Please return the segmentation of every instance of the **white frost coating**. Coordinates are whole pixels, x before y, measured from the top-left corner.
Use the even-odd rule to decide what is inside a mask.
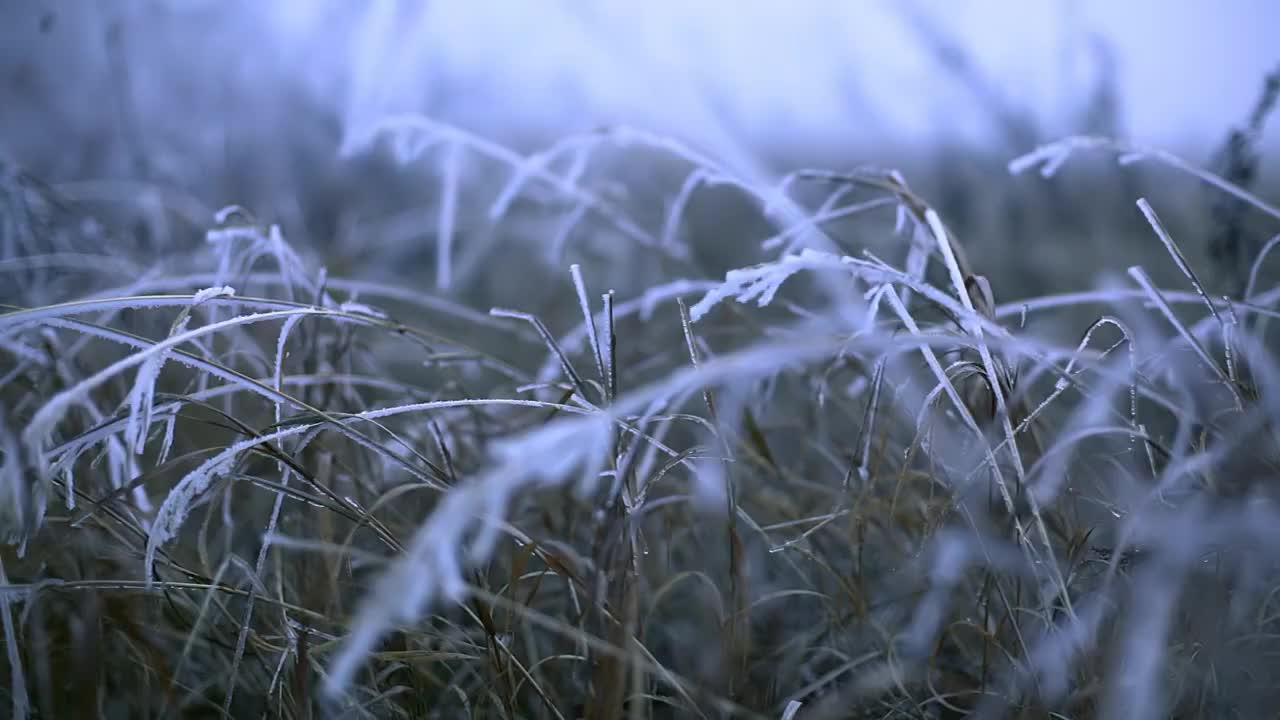
[[[719,286],[719,283],[707,281],[693,281],[686,279],[681,279],[646,289],[641,296],[615,305],[614,310],[615,321],[635,314],[643,321],[648,322],[660,304],[682,295],[697,292],[707,292]],[[584,323],[578,325],[559,340],[559,345],[567,351],[575,349],[589,337]],[[537,376],[540,382],[549,382],[555,375],[559,366],[556,358],[550,357],[541,368]],[[603,313],[597,313],[599,323],[606,319]]]
[[[153,526],[150,530],[144,561],[144,574],[151,583],[156,553],[160,546],[172,539],[189,514],[191,502],[209,487],[215,477],[233,463],[240,454],[258,445],[304,434],[317,429],[323,423],[310,423],[291,426],[229,445],[189,473],[169,492],[156,515]],[[435,401],[398,406],[362,412],[348,417],[347,421],[372,420],[408,413],[471,406],[501,405],[546,408],[548,404],[531,401],[482,399]],[[576,409],[561,407],[562,411],[573,413]]]
[[[244,208],[238,205],[230,205],[222,208],[215,212],[214,216],[215,222],[219,225],[225,224],[233,214],[238,213],[245,214],[246,212]]]
[[[89,312],[105,312],[190,306],[190,300],[179,297],[148,296],[141,297],[107,298],[77,301],[14,311],[0,316],[0,331],[8,331],[41,323],[46,325],[57,319]],[[281,307],[281,303],[270,301],[240,301],[236,304],[249,307],[276,308]]]
[[[1052,177],[1062,165],[1074,152],[1085,149],[1105,147],[1111,142],[1104,138],[1079,136],[1067,138],[1040,146],[1032,151],[1010,161],[1007,166],[1009,172],[1013,175],[1019,175],[1039,165],[1041,175],[1046,178]]]
[[[909,244],[909,248],[904,267],[905,273],[910,277],[918,281],[923,281],[926,272],[932,245],[929,240],[928,233],[925,228],[913,224],[913,230]],[[901,293],[901,298],[905,306],[912,307],[913,294],[910,288],[906,286]]]
[[[157,459],[157,464],[162,464],[168,461],[172,449],[176,425],[177,413],[169,414],[166,420],[165,430],[159,455]]]
[[[179,333],[115,362],[69,388],[58,393],[36,412],[23,433],[23,441],[33,458],[43,460],[42,445],[73,404],[82,401],[93,390],[131,367],[145,363],[149,358],[166,353],[182,344],[231,327],[290,317],[296,315],[323,314],[328,311],[315,308],[297,308],[285,311],[268,312],[235,317]]]
[[[514,153],[508,153],[504,159],[515,168],[512,176],[500,192],[488,212],[489,220],[497,220],[506,214],[525,186],[535,179],[566,187],[576,186],[587,168],[592,152],[605,138],[599,133],[585,135],[572,135],[561,139],[545,149],[523,158]],[[563,176],[558,176],[550,169],[551,163],[567,151],[571,160]]]
[[[1236,385],[1213,359],[1200,341],[1190,331],[1184,323],[1180,322],[1165,299],[1144,270],[1138,266],[1133,266],[1128,269],[1128,275],[1136,281],[1148,295],[1160,312],[1177,331],[1205,366],[1211,370],[1231,393],[1238,407],[1244,407],[1244,402]]]
[[[572,278],[592,350],[599,377],[604,381],[606,375],[601,346],[594,317],[591,311],[585,282],[582,276],[580,265],[574,263],[570,268]]]
[[[265,243],[276,261],[288,300],[295,300],[294,291],[295,286],[300,286],[306,289],[309,294],[314,295],[319,286],[310,281],[303,262],[290,245],[285,241],[281,228],[275,224],[271,224]]]
[[[212,287],[201,290],[195,293],[191,302],[192,306],[198,305],[214,297],[233,297],[235,293],[234,287],[223,285],[225,286]]]
[[[975,311],[972,300],[966,288],[964,277],[953,250],[949,234],[937,213],[930,207],[925,213],[926,222],[937,243],[954,289],[964,307],[972,315]],[[965,319],[965,324],[972,326],[965,328],[977,337],[981,338],[982,328]]]
[[[506,511],[506,500],[519,490],[532,485],[561,483],[575,476],[592,483],[607,458],[610,436],[617,418],[648,408],[656,399],[671,397],[713,384],[771,374],[789,366],[811,362],[838,349],[834,342],[791,343],[769,343],[712,359],[695,368],[688,368],[617,399],[608,412],[588,412],[580,416],[564,417],[496,445],[494,468],[474,481],[451,489],[415,534],[406,551],[364,597],[351,626],[351,631],[330,667],[324,688],[329,697],[339,697],[388,626],[418,618],[432,602],[460,598],[466,589],[458,559],[465,550],[471,562],[482,560],[498,537],[492,533]],[[698,473],[703,497],[723,508],[723,485],[713,475]],[[471,530],[479,530],[481,540],[464,549],[463,540]],[[856,345],[858,341],[846,341],[845,345]]]
[[[282,393],[283,389],[283,369],[288,338],[292,330],[301,320],[301,316],[294,316],[285,321],[277,339],[275,359],[275,368],[273,378],[273,385],[276,391]],[[281,423],[283,411],[283,400],[277,399],[274,403],[274,413],[276,424]],[[284,473],[285,467],[281,462],[280,469]]]
[[[217,475],[227,469],[235,460],[238,454],[265,441],[261,438],[252,438],[233,445],[202,464],[183,478],[168,494],[156,514],[149,532],[144,558],[144,574],[147,590],[152,586],[156,553],[160,546],[174,537],[178,529],[189,514],[192,502],[207,489]]]
[[[838,269],[847,272],[849,268],[844,259],[836,255],[806,248],[797,255],[787,255],[775,262],[729,271],[724,283],[708,292],[701,300],[690,309],[691,319],[696,322],[720,302],[731,297],[741,302],[755,300],[760,308],[770,304],[783,283],[794,274],[804,269]]]
[[[154,405],[155,385],[168,355],[166,351],[148,357],[139,367],[135,381],[129,395],[129,404],[130,408],[125,433],[125,444],[135,454],[142,455],[147,434],[151,425]],[[171,332],[171,336],[185,332],[191,317],[185,316],[178,321]]]

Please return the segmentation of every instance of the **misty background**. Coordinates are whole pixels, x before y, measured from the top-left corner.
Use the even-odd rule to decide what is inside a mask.
[[[1161,189],[1156,202],[1177,232],[1208,236],[1213,201],[1195,181],[1160,169],[1117,167],[1112,156],[1075,164],[1052,181],[1008,175],[1007,162],[1043,143],[1076,133],[1107,135],[1172,152],[1223,173],[1228,132],[1245,127],[1268,75],[1280,62],[1267,31],[1280,23],[1280,9],[1265,0],[1195,3],[1075,1],[1012,3],[998,1],[649,3],[485,2],[266,3],[163,0],[110,3],[21,1],[0,8],[0,158],[100,216],[120,215],[127,230],[115,247],[153,253],[197,241],[218,208],[235,203],[282,227],[289,239],[337,266],[441,278],[436,238],[442,184],[450,177],[466,189],[455,202],[458,257],[447,260],[460,277],[440,289],[465,294],[469,277],[502,243],[481,217],[512,171],[467,149],[451,156],[450,143],[389,137],[387,118],[426,118],[525,155],[602,127],[626,126],[676,140],[750,182],[772,182],[800,166],[839,170],[871,164],[899,169],[987,259],[985,268],[1026,282],[1003,291],[1014,296],[1087,285],[1100,268],[1121,268],[1146,256],[1147,243],[1117,242],[1117,234],[1146,232],[1132,203],[1148,186]],[[662,154],[611,146],[590,151],[589,165],[643,227],[660,227],[691,167]],[[694,250],[695,273],[714,278],[746,260],[734,235],[757,240],[769,232],[742,197],[710,186],[687,205],[680,230]],[[1276,132],[1250,135],[1251,183],[1263,195],[1276,184]],[[545,247],[572,207],[514,217],[497,234],[522,234]],[[1074,275],[1069,268],[1082,250],[1104,261]],[[593,236],[565,250],[571,255],[619,240]]]

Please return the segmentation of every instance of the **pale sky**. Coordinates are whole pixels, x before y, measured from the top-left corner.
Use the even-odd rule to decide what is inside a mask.
[[[981,104],[925,50],[894,1],[801,2],[650,0],[644,3],[508,2],[371,3],[372,10],[341,30],[348,64],[336,72],[350,75],[344,95],[346,117],[356,124],[386,111],[411,111],[430,104],[435,114],[490,134],[503,134],[513,126],[579,131],[604,122],[623,122],[698,138],[728,126],[742,140],[768,143],[788,138],[840,145],[920,140],[943,135],[981,139],[990,126]],[[1125,127],[1134,141],[1167,146],[1213,143],[1248,111],[1266,71],[1280,66],[1274,29],[1280,26],[1280,4],[1266,0],[1178,1],[921,0],[916,5],[967,52],[978,70],[1010,105],[1032,110],[1046,131],[1069,130],[1063,115],[1087,96],[1100,68],[1088,49],[1088,33],[1096,33],[1112,47]],[[277,22],[298,43],[332,36],[334,23],[318,14],[302,17],[294,4],[279,4]]]
[[[23,151],[70,134],[91,135],[121,107],[129,107],[136,134],[180,159],[198,146],[218,147],[225,132],[301,112],[332,112],[354,133],[388,113],[423,113],[497,140],[546,142],[613,122],[677,136],[733,165],[735,151],[794,146],[856,155],[860,149],[919,148],[936,139],[986,141],[992,136],[991,101],[1033,115],[1046,140],[1077,129],[1073,117],[1102,76],[1113,78],[1121,102],[1123,131],[1133,141],[1172,149],[1202,162],[1250,108],[1266,71],[1280,66],[1280,3],[1273,0],[755,0],[438,0],[300,1],[166,0],[117,4],[83,0],[41,2],[0,3],[0,66],[17,98],[0,117],[0,139]],[[985,97],[946,71],[905,17],[911,5],[963,50],[986,85]],[[1107,70],[1089,48],[1093,32],[1111,49],[1115,64]],[[1273,118],[1266,144],[1280,149],[1280,120]],[[125,28],[115,50],[105,39],[116,24]],[[51,7],[59,19],[43,29]]]

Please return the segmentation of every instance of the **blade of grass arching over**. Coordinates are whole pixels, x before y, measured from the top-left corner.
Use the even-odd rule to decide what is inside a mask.
[[[1268,203],[1247,190],[1213,173],[1198,167],[1176,155],[1164,150],[1136,146],[1111,138],[1091,136],[1072,136],[1042,146],[1009,162],[1008,169],[1011,174],[1017,175],[1039,166],[1044,177],[1052,177],[1071,155],[1083,150],[1104,150],[1119,154],[1121,164],[1130,164],[1145,160],[1152,160],[1166,165],[1198,179],[1250,205],[1273,218],[1280,220],[1280,208]]]

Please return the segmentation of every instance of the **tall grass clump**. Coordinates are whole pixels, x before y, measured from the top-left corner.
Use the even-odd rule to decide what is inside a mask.
[[[502,717],[506,718],[1255,717],[1280,704],[1280,570],[1273,550],[1280,541],[1280,364],[1269,327],[1280,298],[1269,241],[1234,242],[1225,279],[1179,230],[1193,213],[1166,181],[1184,175],[1231,199],[1233,212],[1276,232],[1280,211],[1259,192],[1167,153],[1099,137],[1066,138],[1009,163],[1019,185],[1059,182],[1077,155],[1106,156],[1166,173],[1124,204],[1129,224],[1111,242],[1145,244],[1147,262],[1113,273],[1095,256],[1097,284],[1051,295],[1034,291],[984,244],[965,237],[897,170],[795,171],[774,184],[743,176],[675,140],[628,128],[606,128],[527,155],[423,117],[384,120],[343,148],[349,155],[384,152],[427,183],[429,202],[413,218],[430,229],[420,277],[400,285],[369,277],[359,262],[331,271],[321,250],[289,244],[287,230],[234,206],[210,216],[203,237],[157,257],[128,249],[129,224],[114,224],[13,166],[0,177],[0,606],[2,699],[12,717]],[[709,193],[735,209],[711,244],[689,228]],[[648,157],[678,179],[657,192],[616,170]],[[1005,252],[1072,254],[1068,232]]]

